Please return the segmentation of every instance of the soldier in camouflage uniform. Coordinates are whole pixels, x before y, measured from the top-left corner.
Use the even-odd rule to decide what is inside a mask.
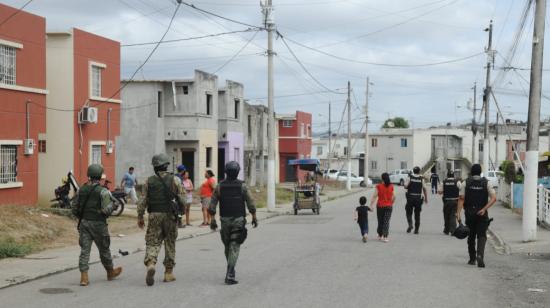
[[[84,186],[79,189],[72,207],[72,212],[79,220],[78,228],[79,234],[79,243],[81,250],[79,261],[79,267],[81,274],[80,286],[87,286],[89,283],[88,275],[90,252],[92,243],[95,243],[99,251],[101,262],[107,272],[107,279],[110,281],[119,276],[122,270],[122,267],[113,268],[113,263],[110,251],[110,236],[106,220],[113,210],[113,205],[111,199],[110,192],[105,188],[101,186],[99,182],[103,173],[103,167],[97,164],[93,164],[88,167],[87,174],[89,181]]]
[[[173,274],[173,269],[175,265],[175,242],[177,238],[177,221],[170,204],[176,199],[183,199],[184,191],[180,180],[166,171],[169,164],[169,157],[165,154],[159,154],[152,157],[152,164],[155,171],[155,175],[149,177],[144,187],[144,196],[138,206],[138,226],[144,229],[144,216],[146,209],[149,213],[148,220],[148,224],[145,237],[146,245],[146,250],[144,262],[147,268],[146,280],[146,284],[151,287],[154,283],[155,267],[161,246],[164,240],[165,254],[165,258],[163,263],[165,267],[164,282],[171,282],[177,280]]]
[[[252,217],[252,225],[255,229],[258,224],[256,216],[256,208],[254,202],[249,193],[245,184],[237,178],[240,168],[239,164],[234,161],[229,161],[225,167],[226,179],[220,182],[216,188],[212,196],[209,208],[209,212],[213,218],[210,226],[212,230],[217,230],[217,224],[214,218],[216,213],[216,207],[219,200],[220,206],[221,233],[221,238],[225,248],[225,254],[227,262],[227,270],[225,280],[226,284],[231,285],[239,283],[235,279],[235,267],[238,257],[241,245],[244,241],[246,237],[246,215],[245,204]]]

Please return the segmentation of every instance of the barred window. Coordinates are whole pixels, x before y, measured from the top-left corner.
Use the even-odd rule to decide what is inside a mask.
[[[16,178],[17,176],[17,146],[13,145],[0,145],[0,184],[3,184],[17,182]]]
[[[91,67],[92,71],[92,96],[97,97],[101,97],[101,86],[102,82],[101,77],[102,68],[101,67],[92,65]]]
[[[101,164],[102,162],[102,146],[100,145],[92,145],[91,165],[92,164]]]
[[[4,45],[0,45],[0,83],[4,84],[15,85],[16,83],[16,48]]]

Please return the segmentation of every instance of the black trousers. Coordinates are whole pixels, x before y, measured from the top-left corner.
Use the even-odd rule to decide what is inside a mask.
[[[378,236],[383,237],[387,237],[389,233],[389,229],[391,216],[392,212],[392,206],[387,206],[389,207],[377,207],[377,218],[378,222],[377,231]]]
[[[457,226],[456,215],[457,204],[457,200],[444,200],[443,214],[444,218],[444,232],[453,234]]]
[[[467,240],[468,245],[468,249],[470,260],[475,260],[476,256],[482,259],[484,258],[484,254],[485,246],[487,239],[487,231],[489,223],[488,213],[486,212],[484,216],[480,216],[476,214],[466,213],[466,225],[470,228],[470,233]],[[477,240],[477,251],[476,248],[476,238]]]
[[[413,220],[412,216],[414,211],[414,225],[415,229],[418,229],[420,225],[420,214],[422,209],[423,199],[420,197],[412,197],[412,196],[407,198],[407,203],[405,208],[406,210],[406,214],[407,220],[409,227],[413,227]]]

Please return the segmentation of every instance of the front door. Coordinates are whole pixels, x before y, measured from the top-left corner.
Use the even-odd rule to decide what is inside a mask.
[[[293,156],[287,156],[284,161],[285,165],[285,182],[296,182],[297,179],[296,175],[296,171],[294,166],[291,166],[287,163],[291,160],[293,160],[297,158]]]
[[[224,179],[225,177],[224,171],[225,167],[225,148],[218,148],[218,168],[217,172],[218,182]]]
[[[193,181],[195,180],[194,173],[194,169],[195,165],[194,160],[194,156],[195,152],[193,151],[182,151],[182,164],[185,166],[189,173],[189,178]]]

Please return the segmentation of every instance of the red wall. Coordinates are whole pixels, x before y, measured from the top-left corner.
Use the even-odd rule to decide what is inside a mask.
[[[279,120],[279,157],[280,181],[283,182],[286,180],[286,167],[289,157],[295,157],[296,159],[305,158],[309,158],[311,153],[311,147],[312,143],[311,136],[312,115],[309,113],[297,111],[292,127],[283,127],[283,120]],[[298,171],[297,176],[300,180],[304,178],[306,172]],[[302,138],[301,124],[303,124],[307,134]],[[285,137],[291,137],[289,138],[283,138]]]
[[[44,18],[21,11],[0,28],[0,38],[5,40],[23,44],[23,48],[16,51],[16,85],[41,89],[46,89],[45,22]],[[39,133],[46,133],[46,118],[45,114],[46,96],[42,94],[10,90],[0,89],[0,139],[17,140],[23,141],[26,137],[26,102],[31,100],[30,109],[30,138],[37,142]],[[37,203],[38,187],[38,148],[35,147],[33,155],[24,155],[24,146],[17,146],[18,157],[17,180],[24,183],[22,188],[0,189],[0,204],[18,204],[33,205]],[[0,3],[0,20],[4,20],[18,10]]]
[[[90,98],[89,79],[89,61],[106,64],[106,68],[102,70],[102,97],[109,98],[120,88],[120,43],[74,28],[74,51],[75,109],[79,111]],[[75,146],[74,156],[75,160],[75,174],[79,182],[85,182],[87,178],[86,173],[89,162],[90,141],[107,141],[107,117],[108,109],[112,108],[110,127],[110,140],[114,141],[120,133],[120,104],[89,100],[90,106],[99,108],[98,124],[82,124],[82,141],[79,131],[78,112],[74,112],[74,126],[75,132],[74,136]],[[115,164],[116,144],[115,151],[111,154],[106,154],[106,148],[102,147],[102,162],[108,180],[114,181],[115,175]],[[120,99],[120,93],[116,93],[113,99]],[[80,154],[80,143],[82,147]]]

